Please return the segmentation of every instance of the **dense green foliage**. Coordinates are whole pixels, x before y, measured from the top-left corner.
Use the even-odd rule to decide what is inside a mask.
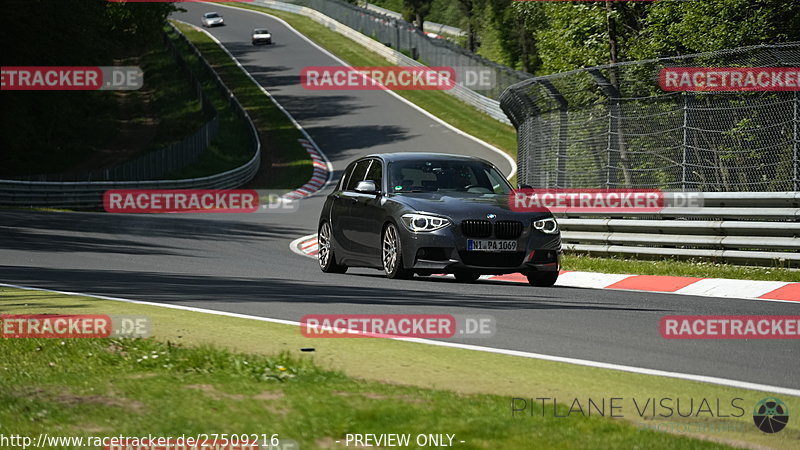
[[[3,43],[2,66],[90,66],[137,65],[146,68],[161,65],[159,55],[151,55],[154,50],[163,51],[161,28],[165,18],[174,7],[172,3],[114,3],[103,0],[10,0],[4,3],[7,20],[0,31]],[[6,149],[0,153],[0,175],[13,175],[56,171],[74,164],[90,154],[98,146],[114,140],[120,94],[110,91],[5,91],[1,93],[3,106],[0,116],[0,147]],[[177,78],[181,75],[173,68],[169,68]],[[165,86],[176,80],[165,80]],[[194,96],[188,90],[190,101]],[[142,106],[134,104],[131,108]]]
[[[430,11],[425,20],[456,26],[466,30],[473,28],[477,35],[477,52],[492,60],[539,75],[561,72],[587,66],[610,63],[609,22],[613,24],[611,31],[616,37],[619,61],[625,61],[708,51],[758,44],[800,40],[800,3],[796,0],[727,0],[632,2],[623,1],[607,2],[552,2],[501,0],[432,0]],[[390,9],[400,10],[403,0],[379,0],[371,2]],[[463,38],[463,46],[469,47],[468,39]]]
[[[101,65],[110,63],[121,53],[129,55],[131,51],[161,39],[161,27],[165,18],[174,8],[173,3],[117,3],[104,0],[12,0],[3,3],[8,18],[1,31],[3,45],[2,65]]]

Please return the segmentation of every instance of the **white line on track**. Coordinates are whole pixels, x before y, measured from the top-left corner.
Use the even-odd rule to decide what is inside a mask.
[[[455,133],[460,135],[477,143],[502,156],[511,165],[511,172],[506,176],[510,180],[517,172],[517,168],[516,161],[512,158],[504,151],[488,143],[457,128],[441,119],[391,90],[385,90],[383,91],[393,96],[434,121],[444,126]],[[237,7],[224,5],[217,3],[205,3],[217,7],[228,8],[251,13],[265,15],[281,23],[298,36],[320,51],[341,64],[346,67],[352,67],[343,60],[319,45],[295,29],[288,23],[280,18],[264,12]],[[490,120],[496,120],[486,116]],[[266,7],[262,5],[254,5],[257,6]],[[364,51],[370,51],[364,48]]]
[[[490,353],[556,362],[654,376],[658,376],[712,384],[800,397],[800,390],[791,388],[781,387],[701,375],[690,374],[629,366],[579,359],[512,350],[416,338],[398,338],[389,338],[390,339],[415,343]],[[135,300],[116,297],[66,291],[62,291],[0,283],[0,286],[27,290],[51,292],[66,295],[91,297],[99,299],[152,306],[224,316],[297,326],[302,326],[300,322],[278,319],[200,308]]]

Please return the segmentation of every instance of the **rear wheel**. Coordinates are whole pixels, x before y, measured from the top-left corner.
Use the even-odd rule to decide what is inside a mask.
[[[468,283],[472,283],[478,280],[480,276],[479,273],[464,271],[466,272],[458,272],[454,273],[455,279],[460,282]]]
[[[328,273],[345,273],[347,270],[347,266],[338,264],[335,261],[335,256],[331,237],[332,235],[332,230],[329,222],[325,222],[320,228],[318,235],[318,261],[322,271]]]
[[[400,237],[397,228],[393,223],[389,223],[384,229],[382,241],[382,260],[384,272],[388,278],[395,279],[412,278],[413,272],[407,269],[403,268],[402,254]]]
[[[541,272],[533,272],[526,275],[528,281],[531,285],[539,287],[549,287],[554,285],[559,275],[559,271],[545,271]]]

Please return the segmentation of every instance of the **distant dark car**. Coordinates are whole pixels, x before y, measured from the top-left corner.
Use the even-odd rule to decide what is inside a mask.
[[[455,155],[420,153],[371,154],[348,165],[334,192],[327,197],[318,223],[319,265],[324,272],[344,273],[348,267],[369,267],[383,269],[388,278],[407,278],[415,274],[451,273],[460,281],[473,282],[482,274],[524,273],[533,286],[552,286],[559,275],[561,247],[560,232],[551,212],[514,212],[509,207],[509,195],[513,189],[500,171],[489,162],[476,158]]]
[[[253,30],[252,35],[252,45],[265,44],[271,44],[273,43],[272,39],[272,35],[267,29],[263,28],[258,28]]]

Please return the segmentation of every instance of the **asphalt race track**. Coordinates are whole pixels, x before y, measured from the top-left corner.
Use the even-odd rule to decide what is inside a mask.
[[[449,279],[419,278],[408,281],[387,280],[379,271],[352,270],[346,275],[322,274],[314,260],[293,254],[288,245],[292,239],[314,232],[323,196],[303,200],[298,211],[290,214],[184,214],[142,215],[0,211],[0,282],[184,305],[297,321],[305,314],[336,313],[486,314],[496,317],[497,334],[491,339],[460,340],[465,343],[699,375],[705,375],[797,389],[800,385],[796,372],[800,358],[798,341],[742,340],[665,340],[659,334],[659,319],[665,315],[796,315],[797,305],[789,303],[563,287],[543,288],[488,282],[461,284]],[[175,17],[199,25],[201,12],[216,10],[223,14],[228,25],[210,30],[306,129],[339,171],[352,158],[374,152],[397,151],[438,151],[481,156],[494,162],[504,171],[511,169],[502,157],[434,121],[389,94],[379,91],[305,91],[299,84],[299,72],[303,66],[332,65],[336,62],[272,18],[215,5],[183,4],[189,12]],[[251,47],[248,34],[256,27],[266,27],[273,33],[276,45]]]

